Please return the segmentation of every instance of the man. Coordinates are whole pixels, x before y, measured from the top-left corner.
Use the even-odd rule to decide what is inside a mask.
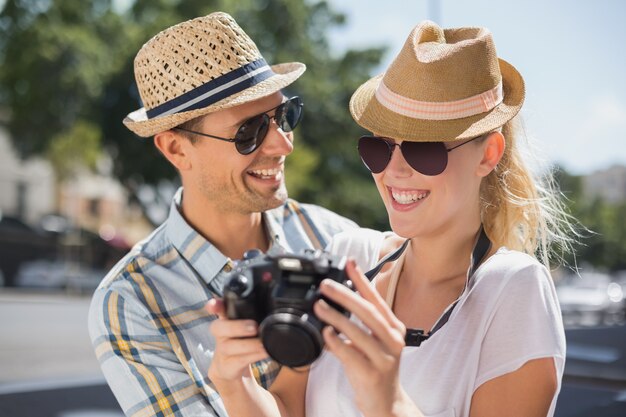
[[[356,227],[354,223],[322,208],[288,200],[283,175],[285,158],[293,149],[293,131],[302,116],[302,101],[298,98],[284,98],[280,90],[295,81],[305,70],[304,64],[293,63],[268,66],[253,42],[228,14],[214,13],[166,29],[145,44],[135,58],[135,77],[145,107],[128,115],[123,123],[143,138],[153,136],[156,147],[179,172],[183,185],[174,198],[168,219],[152,235],[137,245],[104,279],[95,293],[89,315],[89,328],[93,345],[108,382],[127,416],[157,416],[226,415],[221,401],[206,376],[215,344],[208,325],[213,318],[204,309],[207,300],[221,295],[225,277],[245,251],[255,247],[267,252],[298,252],[306,248],[322,248],[336,232]],[[261,384],[268,386],[276,375],[278,366],[268,359],[255,364],[252,370]]]

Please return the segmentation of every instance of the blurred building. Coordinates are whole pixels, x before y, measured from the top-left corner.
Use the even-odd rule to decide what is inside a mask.
[[[51,165],[46,161],[40,158],[32,158],[24,161],[19,157],[13,148],[6,130],[0,128],[0,213],[16,217],[28,223],[35,223],[44,215],[54,210],[54,197],[55,177]]]
[[[61,188],[59,206],[60,214],[74,221],[78,226],[97,233],[106,240],[118,239],[119,243],[132,244],[144,237],[149,233],[152,227],[145,219],[140,206],[136,204],[129,204],[128,191],[113,177],[83,172],[66,181]]]
[[[607,169],[594,172],[582,178],[583,194],[585,198],[592,199],[600,198],[605,201],[614,204],[626,201],[626,166],[620,165],[615,165]]]
[[[116,237],[132,244],[146,235],[152,228],[143,215],[141,208],[137,205],[129,205],[128,193],[120,183],[110,175],[110,164],[106,164],[96,173],[85,170],[75,175],[61,184],[57,184],[55,175],[51,164],[42,158],[35,158],[23,160],[18,156],[12,145],[7,132],[0,128],[0,214],[15,217],[33,226],[40,226],[42,218],[50,214],[59,215],[69,221],[70,225],[98,233],[105,241]]]

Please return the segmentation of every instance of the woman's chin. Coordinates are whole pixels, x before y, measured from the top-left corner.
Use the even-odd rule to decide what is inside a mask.
[[[415,222],[400,221],[396,219],[390,219],[390,225],[393,232],[399,236],[406,239],[415,237],[418,233]]]

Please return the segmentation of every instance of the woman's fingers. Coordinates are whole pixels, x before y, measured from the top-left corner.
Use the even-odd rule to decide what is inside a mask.
[[[323,329],[322,333],[327,349],[335,355],[343,363],[350,367],[365,367],[370,366],[371,359],[365,356],[362,352],[357,349],[352,341],[343,339],[339,336],[331,326],[328,326]]]
[[[388,322],[391,325],[398,329],[404,334],[405,332],[405,327],[401,321],[395,316],[380,294],[376,290],[353,260],[350,260],[346,266],[346,270],[356,289],[362,297],[372,303]]]
[[[372,332],[374,336],[378,339],[388,348],[390,352],[399,353],[404,346],[404,331],[403,326],[400,330],[395,322],[391,323],[384,316],[372,303],[346,288],[347,287],[330,280],[323,280],[321,287],[321,293],[357,316]],[[328,320],[334,320],[337,316],[328,316]],[[343,333],[345,329],[334,326]],[[341,320],[337,325],[344,325]],[[330,324],[335,325],[334,323],[327,322]]]
[[[364,329],[360,327],[354,322],[347,317],[328,305],[324,300],[320,300],[314,307],[316,316],[333,328],[338,332],[346,336],[347,340],[343,340],[345,343],[348,339],[354,347],[371,360],[375,362],[378,360],[380,355],[384,355],[384,351],[383,347],[378,339],[373,337]]]

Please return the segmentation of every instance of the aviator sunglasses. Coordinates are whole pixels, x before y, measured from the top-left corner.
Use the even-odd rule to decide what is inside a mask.
[[[255,116],[248,119],[241,124],[236,133],[234,138],[226,138],[190,130],[179,127],[175,127],[174,129],[202,136],[234,143],[237,151],[243,155],[249,155],[261,146],[268,132],[272,118],[283,132],[291,132],[298,124],[302,118],[303,112],[303,102],[299,97],[295,96],[266,112]],[[267,114],[275,109],[275,113],[272,117]]]
[[[443,142],[420,142],[404,141],[400,144],[395,143],[392,139],[382,137],[365,135],[361,137],[358,142],[358,151],[361,158],[366,167],[373,173],[377,174],[383,171],[388,165],[396,146],[400,148],[402,155],[408,164],[415,170],[424,175],[433,176],[441,174],[447,168],[448,158],[448,153],[457,148],[483,136],[473,138],[465,142],[447,149]]]

